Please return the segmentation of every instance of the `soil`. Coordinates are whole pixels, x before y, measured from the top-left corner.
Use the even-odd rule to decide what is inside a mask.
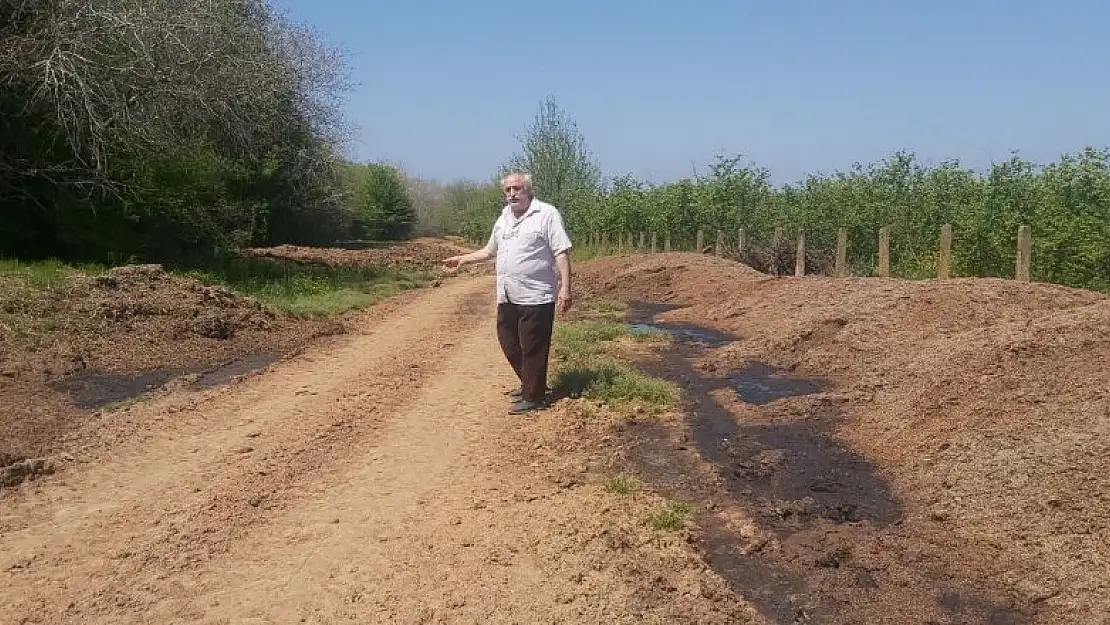
[[[375,307],[346,335],[330,337],[231,385],[202,390],[180,388],[122,409],[82,435],[63,471],[0,492],[0,613],[14,623],[230,623],[765,623],[752,606],[737,598],[692,546],[693,527],[656,531],[644,520],[666,502],[653,492],[616,495],[604,489],[612,429],[623,421],[585,402],[567,400],[532,418],[509,416],[507,392],[516,384],[494,338],[493,278],[464,276]]]
[[[295,322],[267,313],[248,298],[166,275],[154,267],[126,268],[43,295],[5,289],[0,385],[17,411],[2,413],[6,450],[0,451],[0,611],[6,623],[172,623],[926,623],[1043,624],[1103,622],[1110,609],[1107,460],[1110,450],[1110,300],[1099,294],[1044,285],[988,280],[913,282],[874,279],[772,278],[736,263],[703,255],[661,254],[576,263],[577,301],[594,295],[631,301],[628,321],[676,337],[672,343],[617,341],[625,359],[685,387],[681,406],[661,412],[637,407],[617,412],[585,399],[562,399],[547,411],[520,418],[506,414],[514,378],[495,341],[492,277],[462,274],[398,296],[337,322]],[[653,527],[648,518],[676,500],[690,504],[691,515],[670,531]],[[621,472],[644,484],[623,495],[606,487]]]
[[[428,238],[419,238],[402,243],[380,244],[352,244],[346,248],[340,247],[323,248],[286,245],[264,248],[249,248],[242,251],[241,255],[248,258],[274,258],[306,264],[341,267],[372,267],[416,271],[430,271],[440,267],[442,260],[450,256],[474,251],[456,239]],[[488,271],[488,267],[468,267],[463,270],[464,274]]]
[[[737,339],[731,343],[678,341],[669,353],[640,359],[642,367],[687,386],[686,419],[646,436],[639,432],[628,444],[641,452],[631,466],[656,478],[657,486],[710,502],[720,510],[700,520],[717,570],[772,619],[835,623],[1070,623],[1097,622],[1110,612],[1110,477],[1104,469],[1110,462],[1110,300],[1101,294],[1049,285],[997,280],[901,281],[880,279],[772,278],[728,261],[685,253],[597,260],[577,267],[581,292],[633,301],[633,321],[692,327]],[[652,458],[683,439],[697,449],[696,460],[663,469]],[[692,485],[687,477],[701,464],[713,467],[708,480]]]
[[[220,287],[172,275],[155,265],[117,267],[97,277],[79,275],[56,290],[34,290],[11,284],[0,289],[0,309],[4,314],[4,331],[0,336],[0,391],[5,399],[5,410],[0,413],[0,451],[15,462],[49,457],[61,453],[69,436],[102,413],[170,384],[198,382],[203,385],[253,370],[299,349],[319,337],[343,331],[338,321],[296,321],[274,314],[254,300]],[[34,477],[39,471],[23,471],[20,476]]]

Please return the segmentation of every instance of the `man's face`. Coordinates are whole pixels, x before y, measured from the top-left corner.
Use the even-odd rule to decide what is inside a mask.
[[[506,200],[513,210],[517,212],[522,212],[530,205],[532,198],[525,185],[524,179],[518,176],[514,176],[506,179],[503,184],[502,189],[505,195]]]

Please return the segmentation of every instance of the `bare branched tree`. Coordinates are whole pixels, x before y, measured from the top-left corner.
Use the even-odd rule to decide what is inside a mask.
[[[145,180],[135,172],[149,156],[164,160],[179,154],[210,153],[214,158],[272,168],[274,159],[287,187],[334,186],[335,154],[347,133],[339,107],[346,84],[342,54],[321,44],[319,37],[270,8],[265,0],[0,0],[0,204],[21,197],[42,205],[51,190],[73,189],[119,195]]]

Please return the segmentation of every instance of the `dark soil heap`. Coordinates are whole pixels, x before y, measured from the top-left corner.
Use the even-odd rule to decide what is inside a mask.
[[[734,344],[704,352],[695,366],[705,376],[724,377],[756,361],[831,384],[823,397],[845,416],[831,429],[831,438],[873,464],[887,481],[903,512],[898,531],[911,538],[887,548],[918,553],[917,558],[940,558],[953,577],[986,580],[992,587],[1007,589],[1025,614],[1036,614],[1036,623],[1098,622],[1110,609],[1110,366],[1110,300],[1103,294],[1051,285],[991,279],[921,281],[863,278],[773,278],[728,261],[688,253],[601,259],[576,266],[579,289],[590,294],[672,303],[684,306],[659,318],[707,325],[740,337]],[[775,411],[747,405],[726,392],[715,397],[739,422]]]
[[[448,257],[474,251],[446,239],[420,238],[409,241],[364,249],[347,249],[336,247],[308,247],[285,245],[267,248],[250,248],[242,251],[241,255],[247,258],[266,258],[291,261],[299,263],[335,267],[371,267],[423,272],[434,271],[440,268],[442,261]]]

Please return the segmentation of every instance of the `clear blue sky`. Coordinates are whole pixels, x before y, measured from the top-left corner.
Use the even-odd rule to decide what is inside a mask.
[[[1110,2],[1063,0],[1054,3],[1023,0],[810,0],[690,0],[436,1],[276,0],[278,5],[349,52],[356,89],[345,104],[360,133],[351,150],[357,160],[387,160],[401,165],[411,174],[443,180],[488,178],[518,147],[518,137],[535,116],[541,100],[550,95],[574,118],[607,175],[629,172],[644,180],[667,181],[705,167],[718,153],[739,154],[770,169],[776,183],[883,159],[898,149],[911,150],[928,163],[955,157],[976,168],[1007,158],[1012,150],[1041,163],[1086,146],[1110,147]]]

